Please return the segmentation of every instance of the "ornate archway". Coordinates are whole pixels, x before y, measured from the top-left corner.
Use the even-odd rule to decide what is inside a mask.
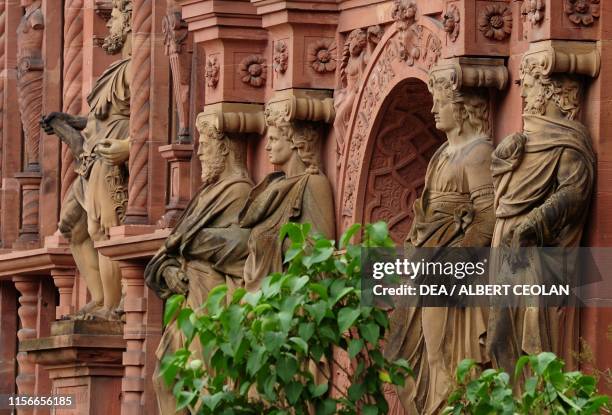
[[[444,138],[435,128],[433,117],[430,112],[432,99],[427,89],[428,71],[438,60],[441,50],[440,33],[443,29],[436,20],[426,17],[408,26],[398,22],[389,28],[373,52],[362,79],[362,83],[354,103],[341,156],[339,183],[338,220],[340,231],[356,221],[361,223],[384,220],[389,223],[392,236],[398,243],[407,235],[412,218],[412,202],[420,194],[428,161]]]

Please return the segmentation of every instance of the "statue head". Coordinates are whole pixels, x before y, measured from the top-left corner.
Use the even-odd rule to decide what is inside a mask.
[[[362,29],[354,29],[349,35],[346,42],[346,46],[351,56],[357,56],[361,54],[365,49],[367,45],[367,32]]]
[[[204,117],[197,120],[197,127],[200,133],[199,144],[197,154],[201,164],[201,178],[204,186],[213,184],[219,180],[224,171],[230,171],[233,173],[242,173],[246,174],[246,146],[242,139],[233,138],[229,135],[222,132],[214,125]]]
[[[318,129],[312,122],[297,120],[287,121],[287,117],[268,108],[266,110],[267,136],[266,149],[271,163],[284,169],[288,166],[291,161],[296,160],[303,164],[307,173],[315,174],[319,173],[319,138],[320,134]]]
[[[466,130],[472,131],[480,137],[490,134],[489,109],[487,91],[482,88],[468,88],[456,89],[450,79],[445,76],[436,76],[431,73],[429,89],[433,96],[433,106],[431,111],[434,116],[436,124],[436,128],[446,133],[457,130],[460,135]]]
[[[542,115],[564,118],[570,120],[575,120],[579,112],[582,93],[582,85],[579,79],[570,75],[552,74],[546,74],[542,65],[536,61],[530,60],[526,60],[521,64],[520,73],[522,92],[521,94],[525,102],[524,112],[527,114]]]
[[[102,47],[109,55],[120,53],[129,41],[129,37],[131,32],[132,0],[113,0],[113,7],[110,18],[106,25],[109,30],[109,34],[104,40]]]

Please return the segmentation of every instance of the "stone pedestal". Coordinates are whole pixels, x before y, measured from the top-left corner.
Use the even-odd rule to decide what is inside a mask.
[[[159,151],[163,158],[168,161],[170,172],[170,185],[169,198],[165,214],[157,224],[162,228],[168,228],[173,227],[185,208],[189,202],[190,192],[190,163],[194,148],[192,144],[181,144],[176,143],[159,147]]]
[[[20,341],[20,352],[26,352],[31,361],[40,365],[47,371],[52,383],[51,394],[56,395],[71,395],[75,403],[70,407],[56,409],[57,413],[74,415],[79,414],[102,415],[120,413],[121,403],[121,382],[123,375],[122,355],[125,350],[125,341],[123,337],[123,324],[119,322],[91,321],[59,321],[51,324],[51,337]]]

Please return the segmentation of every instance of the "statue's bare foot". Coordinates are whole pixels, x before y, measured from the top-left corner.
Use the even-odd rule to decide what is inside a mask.
[[[85,315],[83,319],[86,320],[91,320],[112,321],[120,321],[120,316],[116,315],[114,310],[110,310],[106,308],[102,307],[101,308],[93,310]]]
[[[72,314],[71,318],[77,320],[81,320],[85,319],[85,316],[93,311],[103,308],[101,303],[94,301],[90,301],[73,315]]]

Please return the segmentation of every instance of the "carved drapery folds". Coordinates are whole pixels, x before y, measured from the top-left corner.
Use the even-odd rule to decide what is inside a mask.
[[[169,57],[173,81],[174,94],[177,108],[179,127],[177,142],[182,143],[191,141],[189,126],[190,88],[192,59],[191,42],[188,41],[188,35],[187,24],[181,17],[181,13],[172,9],[163,19],[162,24],[162,30],[164,37],[165,53]]]
[[[587,42],[544,41],[530,44],[529,50],[524,54],[520,69],[522,94],[524,98],[523,131],[507,136],[497,147],[493,154],[492,171],[496,193],[496,222],[492,247],[574,247],[580,245],[583,228],[587,218],[596,174],[595,156],[587,128],[580,122],[579,114],[583,104],[584,76],[595,77],[599,74],[600,59],[596,44]],[[492,309],[489,316],[487,341],[491,356],[504,370],[509,370],[520,355],[551,351],[571,364],[578,346],[576,337],[560,333],[577,333],[575,309],[569,307],[552,309],[531,307],[532,309]],[[504,280],[504,269],[511,269],[513,279],[519,278],[519,283],[532,280],[532,276],[555,272],[552,262],[535,253],[535,260],[520,265],[499,253],[491,259],[491,275]],[[574,264],[569,264],[563,273],[565,281],[571,281],[578,275]]]
[[[18,97],[26,148],[26,171],[39,171],[40,126],[39,122],[42,112],[43,65],[42,48],[44,29],[44,20],[40,0],[36,0],[30,3],[25,9],[25,13],[17,29],[17,43],[18,47],[17,58],[18,88],[19,93]]]

